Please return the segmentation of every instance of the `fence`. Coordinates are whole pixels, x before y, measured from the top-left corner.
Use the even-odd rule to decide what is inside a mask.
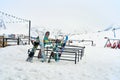
[[[20,43],[20,38],[5,38],[4,36],[0,36],[0,47],[3,47],[11,45],[19,45]]]
[[[92,45],[90,46],[94,46],[94,44],[93,40],[73,40],[69,40],[68,44],[70,45],[70,43],[73,43],[71,42],[75,41],[79,43],[84,42],[88,42]]]

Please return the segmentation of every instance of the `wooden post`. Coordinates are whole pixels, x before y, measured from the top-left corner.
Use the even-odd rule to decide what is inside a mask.
[[[4,47],[4,41],[5,43],[4,38],[4,37],[3,35],[3,40],[2,47]]]

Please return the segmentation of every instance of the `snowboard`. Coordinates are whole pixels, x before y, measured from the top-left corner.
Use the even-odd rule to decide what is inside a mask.
[[[53,50],[50,55],[48,61],[49,64],[52,56],[53,60],[54,58],[56,62],[60,60],[61,55],[64,50],[64,48],[66,45],[68,38],[68,36],[66,35],[63,41],[59,41],[57,38],[55,42],[55,47],[54,45]],[[59,47],[60,45],[60,49]]]
[[[39,37],[37,37],[35,41],[32,41],[32,43],[33,47],[30,49],[28,49],[28,58],[25,60],[29,62],[34,62],[32,61],[35,53],[39,45]]]

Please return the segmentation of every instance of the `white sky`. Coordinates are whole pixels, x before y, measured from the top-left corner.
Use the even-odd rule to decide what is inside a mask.
[[[32,25],[35,25],[49,27],[54,27],[59,28],[65,31],[77,31],[81,32],[86,31],[94,31],[107,27],[112,24],[120,24],[120,15],[119,17],[120,11],[120,1],[118,0],[18,0],[2,0],[4,1],[0,1],[0,10],[9,14],[15,15],[15,16],[27,19],[29,19],[32,21]]]

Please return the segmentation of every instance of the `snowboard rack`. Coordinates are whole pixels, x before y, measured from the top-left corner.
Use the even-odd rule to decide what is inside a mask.
[[[62,53],[61,52],[61,50],[56,51],[59,53],[60,53],[61,53],[61,54],[60,60],[70,61],[74,61],[75,65],[78,61],[79,63],[79,60],[82,60],[82,58],[84,55],[84,51],[85,47],[83,46],[67,45],[66,45],[63,51],[62,52]],[[46,47],[45,52],[46,50],[46,56],[50,56],[51,51],[53,51],[50,47]],[[54,53],[56,53],[55,50]],[[61,48],[60,46],[59,48]],[[39,49],[38,48],[38,50],[39,50]]]
[[[74,61],[75,64],[81,60],[82,60],[82,58],[84,55],[84,51],[85,47],[83,46],[82,46],[68,45],[67,44],[62,52],[60,59],[61,60],[70,61]],[[49,59],[50,54],[53,50],[49,47],[45,47],[45,51],[47,59]],[[29,49],[28,50],[28,56],[29,54],[30,53],[32,48],[31,48]],[[61,50],[58,50],[60,51],[56,51],[59,53],[61,53]],[[39,48],[35,49],[38,50],[42,50]],[[39,56],[35,56],[33,57],[37,57]],[[54,53],[56,53],[55,50]],[[62,47],[57,47],[60,48]],[[52,59],[52,58],[51,57],[51,59]]]

